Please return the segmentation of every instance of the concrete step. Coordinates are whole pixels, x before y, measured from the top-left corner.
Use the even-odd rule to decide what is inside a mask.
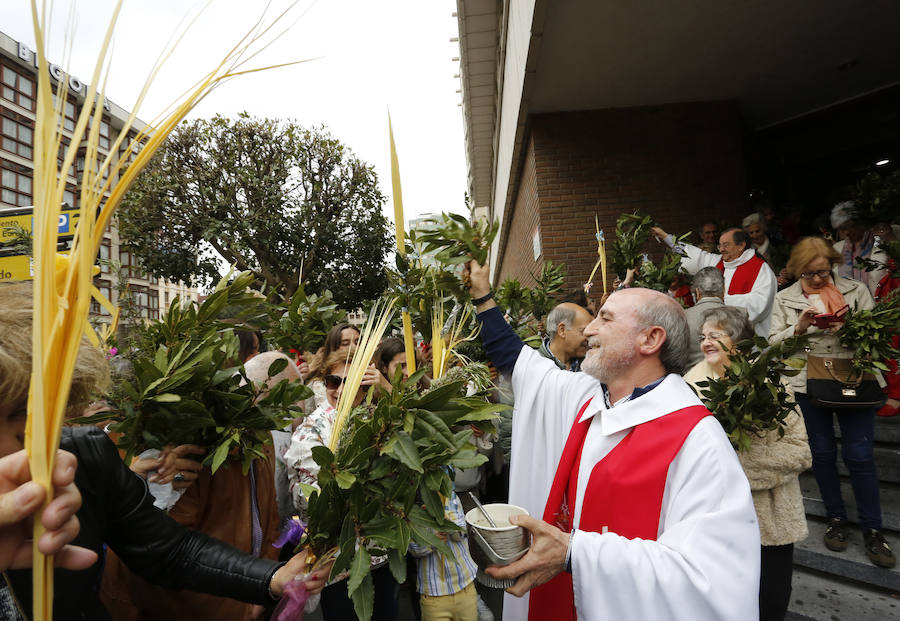
[[[883,528],[888,531],[895,531],[900,533],[900,486],[889,483],[881,483],[880,490]],[[824,504],[819,489],[811,470],[801,474],[799,479],[804,501],[805,510],[808,516],[827,518]],[[851,486],[848,477],[841,480],[842,497],[848,512],[848,519],[852,522],[857,523],[857,508]]]
[[[885,590],[900,594],[900,571],[897,567],[886,569],[874,566],[868,559],[863,548],[863,538],[859,529],[851,529],[848,549],[843,552],[833,552],[825,547],[823,537],[826,526],[825,521],[817,518],[809,518],[808,523],[810,534],[806,540],[795,545],[794,566],[827,574],[833,579],[838,581],[847,580],[868,585],[871,588]],[[886,533],[887,542],[897,554],[900,542],[896,533]]]
[[[885,446],[881,445],[876,445],[873,450],[879,480],[894,483],[900,484],[900,446],[894,445]],[[838,472],[843,476],[848,476],[849,473],[844,464],[840,454],[840,442],[838,442],[838,451],[837,464]]]
[[[888,417],[876,417],[874,428],[874,439],[877,444],[900,444],[900,416]],[[840,429],[835,416],[835,432],[837,437],[840,438]]]
[[[842,621],[847,620],[860,621],[896,619],[900,616],[900,595],[853,583],[849,583],[836,579],[828,574],[795,567],[793,575],[791,601],[786,619],[796,621]]]

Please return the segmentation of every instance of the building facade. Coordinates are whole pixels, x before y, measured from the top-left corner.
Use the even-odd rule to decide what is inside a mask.
[[[33,192],[32,184],[33,170],[32,155],[37,94],[37,55],[25,45],[4,34],[0,33],[0,148],[0,221],[27,223],[30,219],[23,215],[32,204]],[[122,305],[121,295],[130,295],[130,305],[137,316],[150,319],[158,318],[176,296],[197,301],[197,289],[148,276],[123,243],[115,226],[111,225],[105,233],[98,255],[98,262],[101,272],[95,279],[96,286],[113,304]],[[49,68],[54,89],[65,79],[67,86],[67,99],[64,106],[63,148],[67,146],[88,90],[88,86],[77,77],[66,74],[57,65],[51,64]],[[108,155],[130,113],[109,100],[105,100],[99,140],[99,157]],[[64,201],[70,207],[78,209],[80,178],[85,168],[84,151],[81,151],[68,175]],[[0,269],[0,281],[30,278],[27,258],[0,257],[15,268]],[[146,125],[135,119],[128,138],[112,157],[126,157],[126,146]],[[92,302],[91,313],[97,319],[102,321],[110,315],[98,302]],[[10,229],[4,229],[0,234],[10,236]]]
[[[587,279],[596,259],[594,216],[610,240],[619,214],[636,210],[653,216],[665,230],[678,233],[696,230],[708,219],[737,226],[753,207],[752,192],[762,187],[781,204],[803,201],[810,212],[829,208],[830,189],[853,183],[861,173],[895,153],[900,142],[900,42],[892,26],[900,21],[900,6],[895,3],[851,4],[836,1],[785,3],[768,0],[746,3],[695,0],[673,3],[524,0],[457,0],[460,54],[458,58],[468,166],[468,191],[476,208],[501,221],[490,259],[494,283],[514,276],[527,285],[542,260],[566,264],[568,290],[578,289]]]

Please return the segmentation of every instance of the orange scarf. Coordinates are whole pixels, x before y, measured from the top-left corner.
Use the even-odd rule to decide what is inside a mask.
[[[844,308],[847,304],[843,296],[833,283],[830,277],[828,283],[819,289],[812,289],[808,287],[807,281],[801,278],[801,286],[804,294],[808,296],[814,294],[819,295],[826,308],[828,313],[834,314]]]

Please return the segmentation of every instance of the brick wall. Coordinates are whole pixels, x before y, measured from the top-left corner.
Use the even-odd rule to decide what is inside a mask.
[[[508,237],[499,262],[498,282],[510,276],[521,278],[534,270],[531,239],[537,213],[542,237],[543,259],[567,264],[567,289],[577,289],[586,281],[597,259],[594,220],[595,213],[610,241],[618,214],[637,209],[654,217],[666,231],[678,233],[697,229],[705,219],[739,223],[746,210],[747,187],[739,112],[733,102],[717,102],[533,115],[523,169],[514,197]],[[597,274],[594,292],[603,291]],[[651,241],[647,250],[653,253],[658,247]]]

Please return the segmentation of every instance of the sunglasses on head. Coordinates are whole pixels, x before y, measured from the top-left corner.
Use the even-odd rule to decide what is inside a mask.
[[[336,389],[344,383],[345,383],[347,378],[332,374],[324,376],[323,380],[326,388],[332,390]]]

